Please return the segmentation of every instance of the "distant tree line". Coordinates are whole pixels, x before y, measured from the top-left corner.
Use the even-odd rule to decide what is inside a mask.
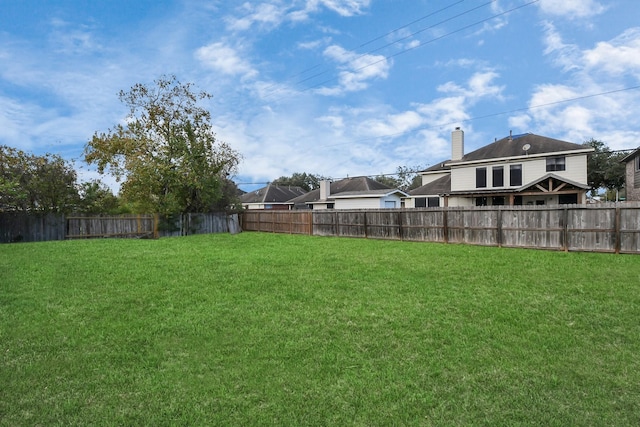
[[[81,184],[77,182],[77,175],[72,164],[62,159],[59,155],[51,154],[37,155],[6,146],[0,146],[0,211],[24,211],[50,213],[48,212],[62,213],[77,212],[96,213],[100,212],[109,213],[118,209],[118,200],[107,186],[99,181],[86,182]]]

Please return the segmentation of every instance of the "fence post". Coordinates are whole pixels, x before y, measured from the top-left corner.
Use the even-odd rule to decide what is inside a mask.
[[[615,246],[615,253],[619,255],[621,248],[621,212],[620,208],[617,204],[615,210],[615,237],[616,241]]]
[[[497,212],[496,237],[496,242],[498,247],[502,247],[502,221],[503,219],[502,208],[503,207],[499,206]]]
[[[398,218],[399,236],[401,241],[404,240],[403,235],[403,230],[402,215],[402,211],[398,211]]]
[[[563,250],[568,253],[568,207],[565,206],[563,210],[563,214],[562,218],[563,218],[562,230],[563,240]]]
[[[443,217],[443,231],[444,243],[449,243],[448,228],[448,208],[446,207],[442,209]]]
[[[363,220],[364,224],[364,232],[365,238],[368,238],[368,228],[367,213],[368,212],[364,211],[364,216]]]

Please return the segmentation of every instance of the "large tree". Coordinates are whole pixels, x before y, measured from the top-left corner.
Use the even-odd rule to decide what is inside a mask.
[[[155,85],[136,84],[128,92],[120,91],[119,98],[130,110],[123,124],[118,124],[104,133],[95,133],[85,149],[85,160],[90,164],[96,164],[99,172],[109,171],[122,181],[121,194],[125,202],[133,204],[136,210],[166,214],[185,212],[206,212],[212,210],[223,197],[224,180],[236,172],[241,155],[227,144],[217,139],[212,129],[210,112],[198,105],[199,101],[208,99],[212,96],[205,92],[195,93],[191,84],[181,84],[175,76],[165,76],[155,81]]]
[[[0,209],[37,212],[69,212],[75,209],[79,199],[76,184],[76,173],[72,165],[57,155],[47,153],[40,156],[5,146],[0,146]]]
[[[625,181],[625,165],[619,161],[624,157],[624,153],[612,151],[604,142],[592,139],[583,144],[596,150],[588,156],[587,173],[588,183],[593,192],[597,192],[601,187],[608,190],[617,190],[623,188]]]

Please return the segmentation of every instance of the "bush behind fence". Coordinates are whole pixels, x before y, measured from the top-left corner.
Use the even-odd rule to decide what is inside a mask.
[[[242,229],[248,231],[258,231],[326,236],[352,237],[447,243],[461,243],[478,245],[575,251],[589,251],[640,254],[640,203],[628,203],[589,205],[532,206],[519,206],[411,209],[298,211],[245,211],[242,215]]]

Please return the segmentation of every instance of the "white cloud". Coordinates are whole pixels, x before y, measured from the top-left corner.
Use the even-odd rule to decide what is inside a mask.
[[[543,23],[544,29],[544,42],[545,46],[544,55],[551,55],[556,65],[561,66],[566,71],[573,69],[578,68],[581,60],[581,54],[577,46],[564,43],[560,33],[553,24],[549,22]]]
[[[360,54],[346,50],[339,46],[333,45],[324,50],[324,55],[338,64],[340,70],[338,79],[339,81],[339,86],[331,88],[326,87],[316,90],[317,93],[325,95],[337,95],[347,92],[351,92],[366,89],[370,80],[387,78],[390,69],[390,65],[386,58],[380,55]]]
[[[245,61],[239,54],[237,50],[229,46],[222,42],[217,42],[198,48],[195,53],[195,57],[206,67],[228,75],[236,75],[240,74],[247,77],[256,75],[257,73],[251,66],[249,62]]]
[[[468,81],[466,87],[460,85],[451,81],[445,83],[436,88],[441,92],[447,94],[462,95],[472,101],[486,97],[491,97],[501,99],[504,86],[498,86],[493,84],[494,80],[499,77],[498,73],[492,70],[486,70],[488,71],[477,72],[472,75]]]
[[[308,14],[312,12],[317,12],[322,7],[326,8],[335,12],[341,16],[346,17],[362,14],[364,9],[370,5],[370,0],[307,0],[305,9],[300,14]]]
[[[243,15],[239,18],[229,16],[225,18],[228,30],[237,31],[245,31],[249,29],[255,24],[262,27],[271,27],[279,25],[284,19],[286,15],[286,7],[279,4],[262,3],[255,5],[246,2],[243,6]]]
[[[572,19],[591,17],[602,13],[607,9],[599,1],[595,0],[540,0],[539,5],[540,8],[544,13],[555,16],[560,16]]]
[[[614,75],[619,75],[627,73],[640,77],[640,28],[637,27],[629,29],[619,36],[608,42],[600,42],[592,49],[586,50],[583,54],[585,62],[586,68],[590,70],[596,70]]]

